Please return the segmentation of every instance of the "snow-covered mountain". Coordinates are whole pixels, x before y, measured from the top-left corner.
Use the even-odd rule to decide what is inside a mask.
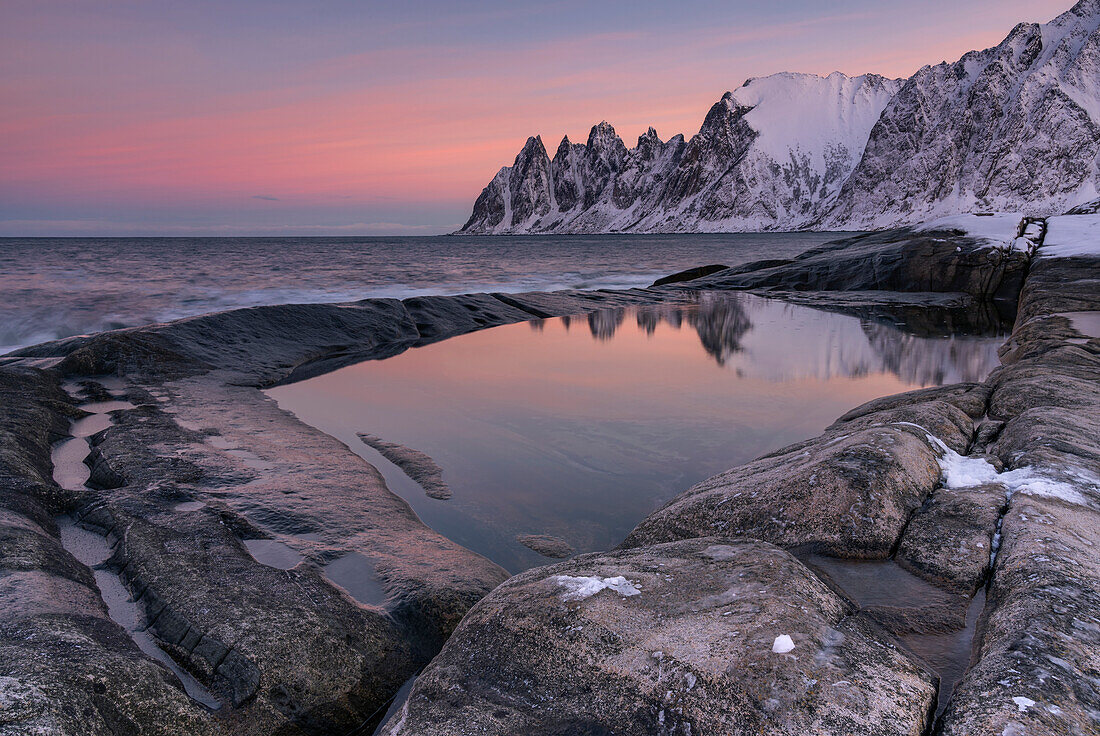
[[[711,107],[698,133],[687,142],[680,134],[663,143],[652,128],[629,150],[608,123],[594,126],[585,145],[563,139],[551,160],[540,137],[530,138],[511,167],[503,167],[477,199],[464,233],[722,232],[752,230],[859,229],[907,224],[961,211],[1007,209],[1052,214],[1097,196],[1100,142],[1100,0],[1082,0],[1074,8],[1045,25],[1021,24],[998,47],[968,54],[956,63],[923,68],[908,80],[892,80],[871,74],[855,77],[784,73],[750,80]]]
[[[808,74],[784,73],[748,81],[734,92],[727,92],[709,111],[698,134],[687,143],[680,134],[663,143],[652,128],[629,150],[606,121],[594,126],[585,145],[563,139],[551,161],[539,137],[529,139],[511,167],[502,168],[479,197],[464,232],[485,233],[660,231],[713,231],[803,228],[822,216],[858,162],[871,127],[903,82],[872,75],[850,78],[837,72],[825,78]]]
[[[1024,210],[1050,216],[1096,196],[1100,145],[1100,0],[1084,0],[1048,24],[1019,24],[997,47],[967,54],[955,63],[924,67],[908,80],[873,128],[862,159],[844,187],[834,210],[822,221],[826,227],[880,228],[963,212]]]

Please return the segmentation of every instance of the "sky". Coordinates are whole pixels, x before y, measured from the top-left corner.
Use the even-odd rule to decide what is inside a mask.
[[[1019,21],[1047,21],[1072,5],[1072,0],[833,0],[631,2],[408,0],[402,2],[241,0],[0,0],[0,236],[129,235],[413,235],[453,231],[468,218],[476,197],[501,166],[510,164],[528,136],[540,134],[551,152],[564,135],[583,143],[592,125],[607,119],[629,145],[652,124],[663,138],[696,133],[709,106],[750,77],[784,71],[909,76],[925,64],[955,60],[967,51],[996,45]]]

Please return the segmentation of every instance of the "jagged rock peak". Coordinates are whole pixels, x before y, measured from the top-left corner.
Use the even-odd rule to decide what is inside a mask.
[[[908,224],[958,212],[1025,209],[1036,214],[1055,214],[1096,196],[1100,174],[1100,0],[1083,0],[1048,24],[1020,23],[997,47],[967,53],[959,61],[924,67],[906,81],[871,74],[849,77],[837,71],[825,76],[787,72],[749,79],[711,105],[697,134],[687,141],[679,134],[663,144],[652,128],[629,150],[606,120],[593,127],[585,145],[563,139],[549,168],[539,146],[529,141],[513,167],[502,169],[480,196],[464,232],[721,232],[750,230],[871,229]]]
[[[592,127],[586,144],[589,149],[609,149],[617,145],[623,145],[613,126],[606,121],[603,121]]]
[[[547,153],[540,135],[536,135],[528,138],[522,150],[517,156],[515,163],[518,164],[525,159],[529,159],[534,156],[546,157]]]

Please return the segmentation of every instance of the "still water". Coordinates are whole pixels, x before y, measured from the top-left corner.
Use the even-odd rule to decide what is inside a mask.
[[[703,294],[691,306],[650,306],[497,327],[410,350],[385,360],[369,361],[268,391],[280,404],[306,422],[338,438],[382,471],[391,489],[407,500],[427,524],[459,543],[515,572],[550,561],[517,542],[517,535],[551,535],[563,539],[579,553],[614,547],[644,516],[696,482],[769,451],[815,435],[848,410],[872,398],[930,385],[983,378],[997,363],[996,351],[1004,336],[917,336],[894,324],[884,324],[745,294]],[[449,500],[432,499],[402,471],[357,437],[363,432],[431,455],[453,494]]]

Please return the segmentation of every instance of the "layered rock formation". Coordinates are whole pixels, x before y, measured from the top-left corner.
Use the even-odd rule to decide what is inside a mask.
[[[925,67],[907,80],[890,80],[871,74],[851,78],[835,73],[827,77],[786,73],[750,80],[711,107],[698,134],[686,142],[680,134],[663,143],[652,128],[629,150],[607,122],[595,126],[584,146],[564,139],[551,159],[539,138],[530,138],[511,167],[502,168],[478,198],[463,233],[488,234],[628,232],[713,232],[814,229],[857,230],[900,226],[955,212],[1006,210],[1052,215],[1097,196],[1100,155],[1100,1],[1084,0],[1048,24],[1022,23],[997,47],[965,54],[959,61]]]

